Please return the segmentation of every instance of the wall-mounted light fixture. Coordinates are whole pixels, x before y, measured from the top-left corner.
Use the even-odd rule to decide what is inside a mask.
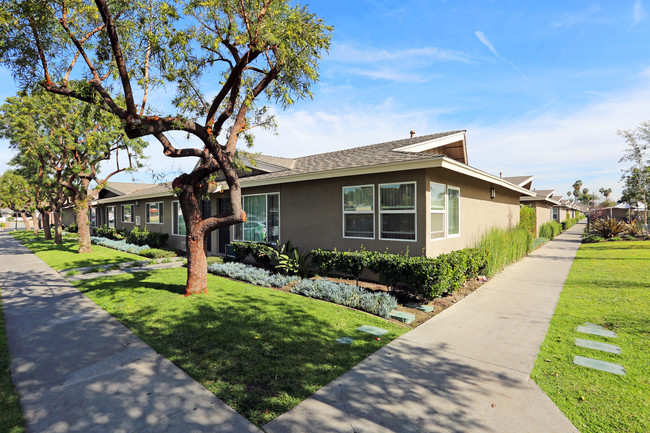
[[[140,205],[140,201],[138,200],[136,200],[135,203],[136,206],[139,206]]]
[[[491,199],[495,199],[496,195],[496,191],[494,187],[491,187],[490,190],[490,197]]]

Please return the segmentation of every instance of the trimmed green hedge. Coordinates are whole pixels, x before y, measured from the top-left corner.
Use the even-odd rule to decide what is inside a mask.
[[[534,236],[536,233],[536,226],[537,222],[536,213],[532,207],[528,205],[521,205],[520,210],[520,225],[528,230]]]
[[[551,221],[544,224],[540,227],[539,233],[539,237],[543,237],[551,240],[558,236],[562,231],[562,227],[557,221]]]

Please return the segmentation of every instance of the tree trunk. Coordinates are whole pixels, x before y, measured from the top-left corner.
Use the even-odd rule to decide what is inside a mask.
[[[77,217],[78,233],[79,253],[88,253],[92,252],[90,237],[90,230],[88,214],[88,209],[89,207],[87,198],[85,197],[76,201]]]
[[[200,232],[192,234],[188,231],[186,238],[188,265],[186,291],[185,296],[202,293],[206,295],[208,290],[207,283],[207,261],[204,246],[204,235]]]
[[[38,235],[39,233],[39,216],[38,216],[36,211],[34,211],[32,215],[33,221],[33,231],[35,235]]]
[[[59,212],[57,211],[53,211],[54,217],[54,228],[55,226],[54,235],[54,244],[58,245],[63,243],[62,242],[62,231],[61,216]]]
[[[44,239],[50,241],[48,240],[52,240],[51,228],[50,224],[51,212],[49,211],[44,211],[42,212],[42,216],[44,235]]]
[[[26,231],[30,231],[32,229],[31,224],[24,211],[21,211],[20,214],[22,218],[25,225],[25,229]]]

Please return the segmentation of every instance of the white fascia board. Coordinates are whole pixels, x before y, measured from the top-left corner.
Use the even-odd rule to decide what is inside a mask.
[[[444,156],[438,156],[434,158],[405,162],[382,164],[371,166],[347,168],[285,176],[266,179],[241,179],[241,184],[242,188],[272,185],[329,178],[381,173],[441,167],[515,191],[525,196],[533,196],[534,193],[524,188],[517,186],[498,177],[466,165]],[[226,185],[223,190],[227,189]]]
[[[131,196],[128,194],[120,196],[103,199],[97,201],[97,204],[106,204],[123,202],[140,200],[144,200],[152,198],[166,198],[164,197],[174,196],[174,193],[171,189],[170,191],[136,196]]]
[[[460,132],[442,137],[429,140],[415,144],[393,149],[393,151],[411,152],[416,153],[421,152],[438,147],[453,143],[460,141],[465,145],[465,132]]]
[[[532,197],[522,197],[521,196],[520,201],[525,202],[533,202],[540,201],[550,203],[554,205],[560,205],[560,203],[547,197],[541,196],[534,196]]]

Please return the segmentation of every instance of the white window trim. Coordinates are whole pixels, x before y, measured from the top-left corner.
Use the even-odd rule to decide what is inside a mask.
[[[172,213],[171,217],[172,229],[172,236],[185,237],[186,237],[186,234],[182,234],[176,233],[175,234],[174,229],[175,223],[174,225],[174,206],[178,204],[178,215],[179,217],[184,219],[184,217],[182,214],[182,210],[180,206],[180,202],[177,200],[173,201],[172,202],[172,207],[171,205]],[[187,231],[187,224],[186,226],[186,233]],[[176,225],[180,226],[181,225],[177,224]]]
[[[93,207],[90,208],[90,227],[97,227],[97,220],[98,220],[97,216],[98,214],[97,209],[98,208],[93,206]],[[95,216],[93,223],[93,212]]]
[[[378,184],[378,189],[377,204],[379,219],[379,239],[387,241],[410,242],[417,242],[418,236],[417,228],[418,224],[417,213],[417,181],[408,181],[406,182],[391,182]],[[413,210],[381,210],[381,187],[385,185],[394,185],[397,184],[414,184],[414,206]],[[381,237],[382,229],[381,230],[382,220],[382,214],[408,214],[414,214],[414,239],[399,239],[385,238]]]
[[[116,228],[116,206],[114,205],[112,206],[107,206],[106,211],[106,227],[112,228]],[[110,213],[110,209],[112,209],[113,213],[113,225],[111,226],[109,215]]]
[[[151,222],[149,216],[149,209],[150,205],[154,204],[158,204],[159,206],[159,213],[161,208],[162,209],[164,205],[164,202],[160,202],[156,201],[158,202],[151,202],[145,203],[145,224],[156,224],[161,225],[159,224],[164,224],[164,221],[160,221],[163,219],[159,217],[159,222]],[[164,215],[164,210],[163,213]]]
[[[451,185],[447,185],[447,194],[445,195],[446,201],[446,234],[448,238],[453,238],[460,237],[461,233],[461,205],[460,207],[461,199],[461,191],[460,187],[453,186]],[[449,220],[450,210],[448,201],[449,193],[449,189],[453,189],[458,191],[458,234],[449,234]]]
[[[128,204],[126,205],[121,205],[121,222],[124,223],[133,224],[134,222],[134,216],[135,206],[132,204]],[[127,207],[127,206],[131,208],[131,219],[130,221],[126,221],[124,218],[124,208]]]
[[[268,217],[268,195],[278,195],[278,242],[266,242],[273,245],[280,243],[281,239],[281,204],[280,191],[277,192],[242,195],[241,197],[242,209],[243,207],[244,196],[245,197],[265,196],[266,200],[265,201],[266,205],[267,219]],[[231,230],[230,234],[233,242],[249,242],[247,243],[258,242],[256,241],[250,241],[238,239],[235,236],[236,232],[235,228],[236,224],[231,226]],[[267,229],[268,232],[268,226]]]
[[[375,184],[367,184],[365,185],[355,185],[343,186],[341,190],[342,196],[342,237],[346,239],[363,239],[367,240],[370,239],[374,240],[376,237],[376,220],[375,211],[376,207],[375,202]],[[356,188],[368,187],[372,187],[373,205],[372,203],[373,210],[369,212],[370,211],[345,211],[345,188]],[[345,235],[345,218],[346,214],[371,214],[373,222],[373,233],[372,237],[368,237],[348,236]]]
[[[447,232],[448,222],[447,213],[448,209],[447,196],[447,186],[444,184],[430,181],[429,190],[429,215],[432,213],[443,214],[443,222],[444,226],[442,232],[444,236],[433,238],[432,235],[432,231],[430,226],[431,222],[429,217],[429,241],[438,241],[443,240],[447,238]],[[445,188],[444,197],[445,205],[445,209],[442,211],[435,211],[431,209],[431,184],[441,185]]]

